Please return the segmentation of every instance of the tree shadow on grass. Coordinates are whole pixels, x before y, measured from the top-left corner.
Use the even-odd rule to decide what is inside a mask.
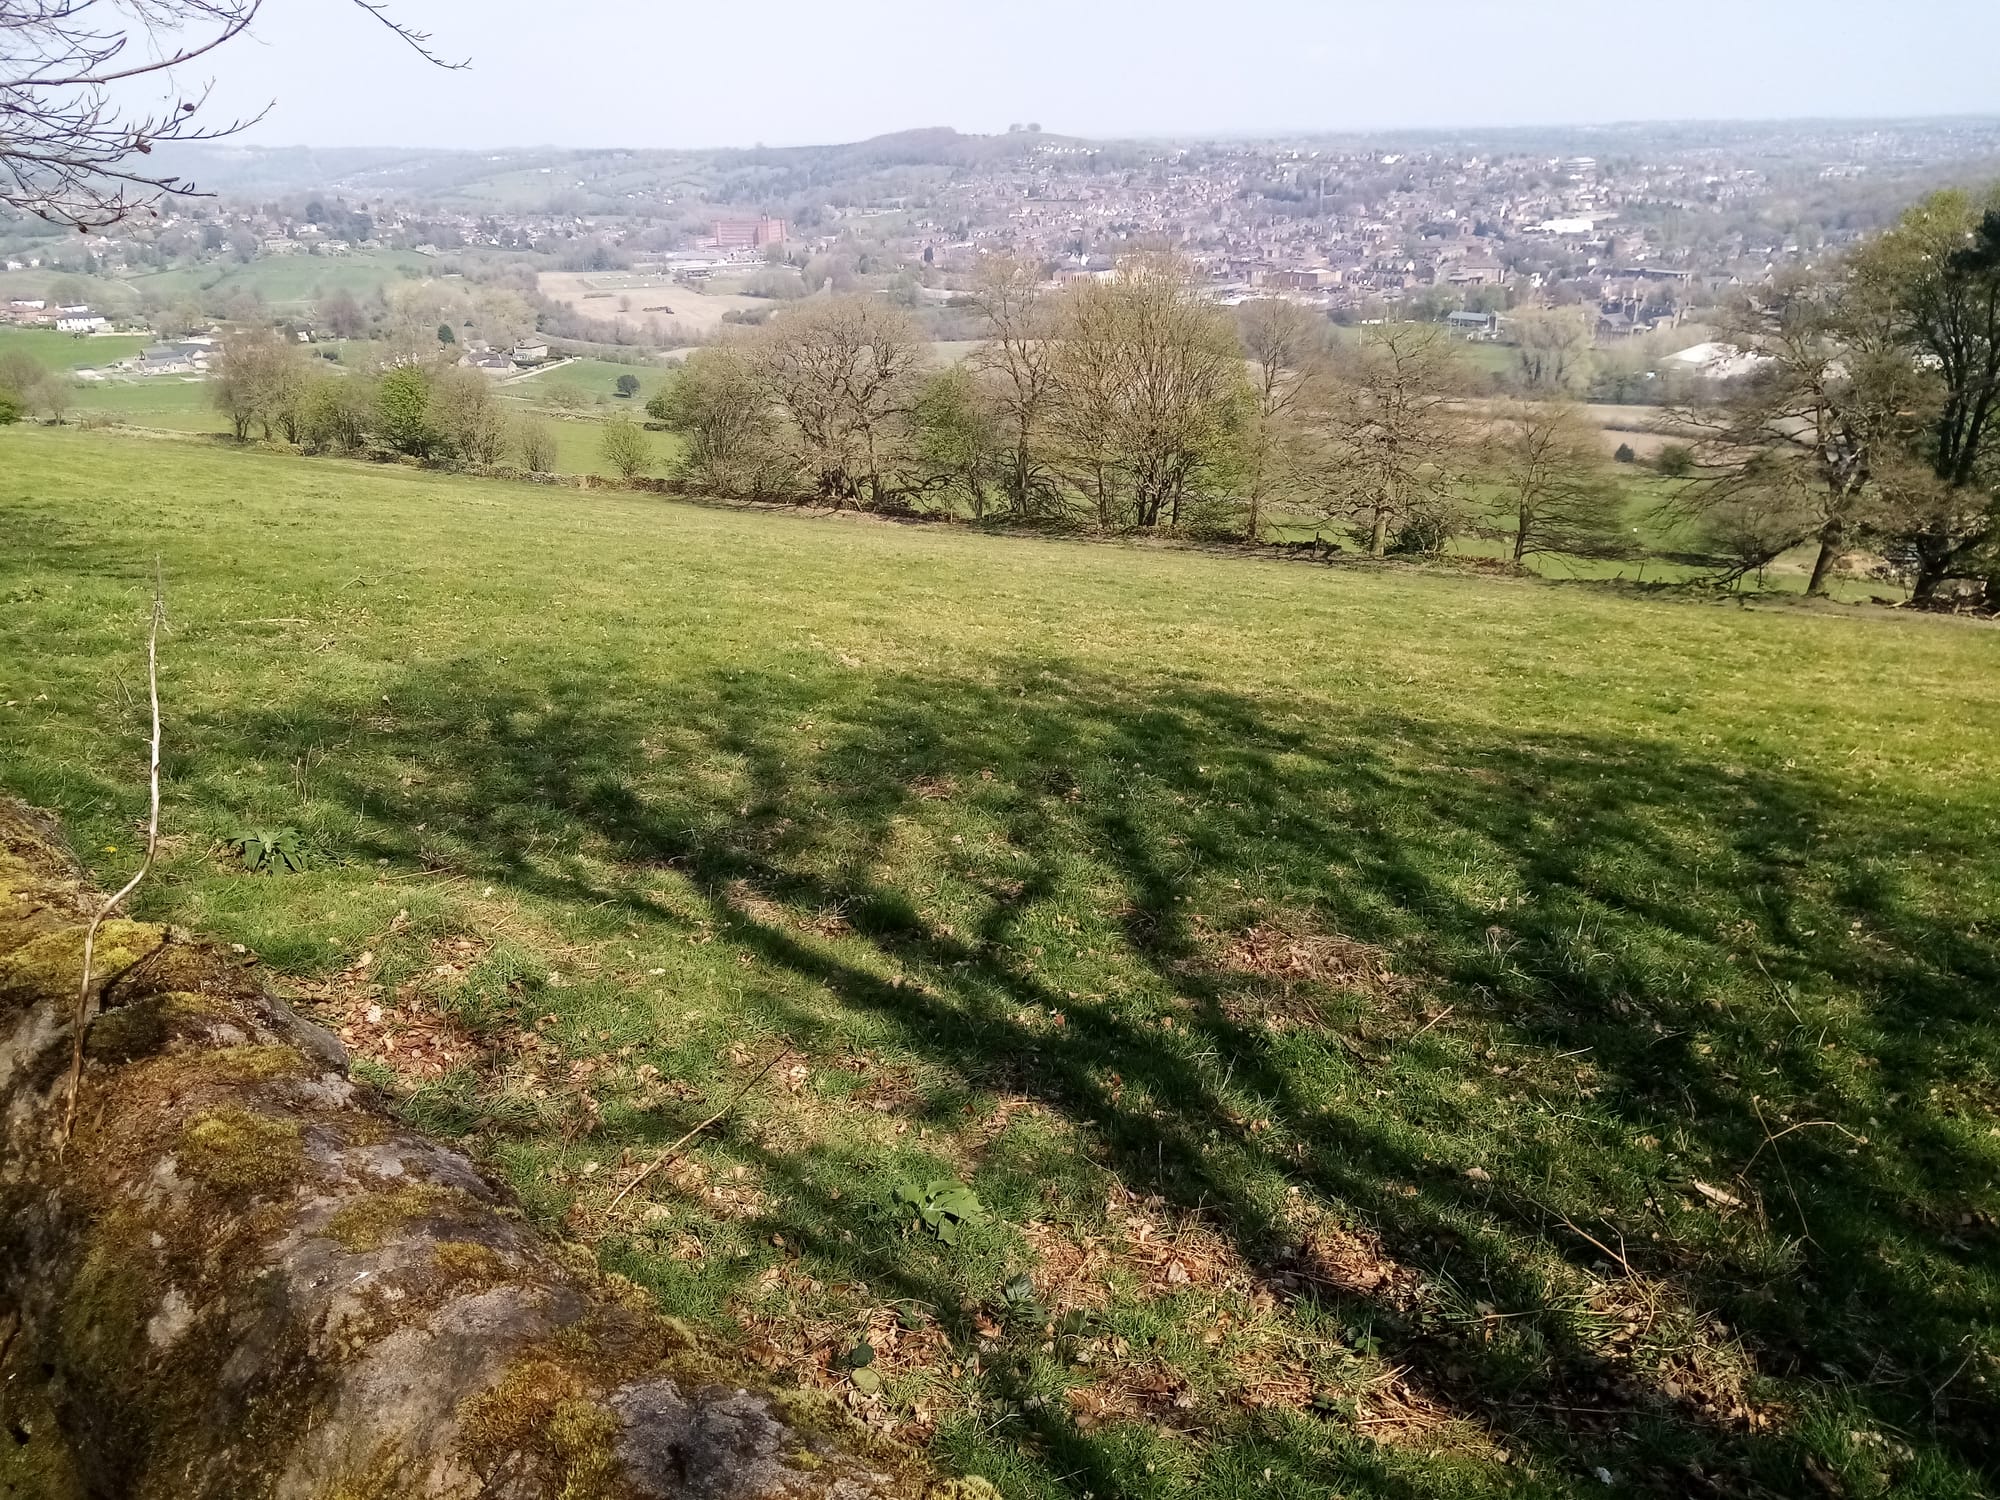
[[[232,729],[272,748],[330,746],[317,791],[359,814],[352,855],[439,863],[552,900],[603,905],[635,924],[670,920],[655,893],[663,867],[690,881],[716,931],[794,984],[762,997],[776,1028],[812,1046],[828,1032],[824,996],[971,1090],[1027,1096],[1067,1121],[1124,1186],[1212,1223],[1271,1289],[1368,1331],[1417,1387],[1548,1470],[1587,1475],[1600,1462],[1666,1490],[1809,1492],[1800,1429],[1818,1398],[1901,1435],[1925,1493],[1971,1493],[1994,1463],[1992,1224],[1977,1213],[1990,1179],[1959,1120],[1992,1109],[2000,962],[1973,920],[1992,880],[1973,827],[1940,805],[1871,803],[1806,773],[1718,763],[1661,740],[1513,733],[1376,713],[1330,723],[1275,700],[1185,681],[1150,691],[1048,660],[1020,660],[986,680],[739,672],[680,684],[656,707],[611,673],[532,677],[475,661],[412,672],[388,694],[392,711],[291,708]],[[1732,1397],[1626,1356],[1600,1333],[1605,1311],[1548,1305],[1565,1272],[1642,1290],[1687,1326],[1739,1339],[1778,1394]],[[1324,1419],[1300,1414],[1240,1431],[1217,1461],[1338,1472],[1358,1493],[1432,1493]],[[1289,1191],[1378,1237],[1388,1258],[1485,1314],[1445,1317],[1314,1265]],[[792,1240],[933,1305],[957,1297],[883,1248],[854,1252],[828,1232],[844,1211],[781,1157],[763,1167],[788,1186]],[[1139,1493],[1100,1435],[1022,1405],[1006,1421],[1080,1492]],[[1393,983],[1267,973],[1229,957],[1252,934],[1367,944]],[[831,911],[849,935],[818,940],[805,920]]]

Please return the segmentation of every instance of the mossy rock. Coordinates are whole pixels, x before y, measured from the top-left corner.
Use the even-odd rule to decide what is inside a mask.
[[[303,1133],[298,1121],[259,1114],[241,1108],[225,1108],[199,1114],[182,1132],[175,1156],[191,1175],[218,1192],[234,1194],[271,1193],[297,1180],[303,1162]]]
[[[86,1029],[73,1129],[65,1107],[84,929],[98,905],[41,820],[0,799],[0,1204],[0,1411],[0,1496],[150,1500],[399,1500],[501,1491],[520,1500],[691,1500],[757,1492],[804,1500],[920,1500],[925,1480],[911,1456],[821,1411],[749,1389],[755,1376],[661,1316],[642,1287],[601,1270],[587,1249],[541,1239],[508,1214],[470,1162],[390,1121],[368,1091],[347,1084],[343,1049],[264,992],[248,963],[187,935],[120,919],[103,924],[92,964],[102,1005]]]

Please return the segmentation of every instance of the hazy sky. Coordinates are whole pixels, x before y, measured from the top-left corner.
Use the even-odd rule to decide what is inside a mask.
[[[434,33],[441,51],[472,59],[468,73],[430,70],[346,0],[269,0],[257,35],[214,59],[218,102],[235,110],[278,104],[250,138],[267,144],[678,146],[841,141],[926,124],[992,132],[1018,120],[1077,135],[1236,133],[1281,130],[1597,122],[1637,119],[2000,113],[2000,0],[1678,0],[1678,4],[1620,5],[1594,0],[1241,0],[986,0],[982,4],[872,5],[805,0],[694,4],[641,0],[392,0],[397,15]]]

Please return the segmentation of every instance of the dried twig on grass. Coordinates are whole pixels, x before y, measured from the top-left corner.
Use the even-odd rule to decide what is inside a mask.
[[[151,727],[149,775],[150,797],[146,850],[140,867],[122,888],[102,902],[85,933],[79,989],[73,1020],[73,1042],[71,1064],[67,1080],[65,1110],[58,1136],[58,1146],[66,1144],[73,1130],[83,1067],[86,1032],[91,1018],[95,940],[102,923],[140,886],[154,863],[158,845],[160,813],[161,716],[158,683],[158,639],[164,615],[163,586],[156,561],[156,577],[148,641],[148,669]]]
[[[691,1129],[633,1177],[614,1198],[605,1210],[607,1218],[643,1182],[670,1163],[689,1142],[724,1116],[783,1060],[792,1054],[792,1049],[785,1045],[717,1111]]]

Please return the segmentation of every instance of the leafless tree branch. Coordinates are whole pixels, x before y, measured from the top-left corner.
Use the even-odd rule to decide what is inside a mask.
[[[140,885],[153,867],[157,851],[160,817],[161,715],[158,682],[158,640],[164,616],[163,586],[157,563],[148,642],[148,675],[151,716],[151,745],[149,763],[150,801],[145,855],[140,867],[118,891],[106,899],[92,917],[84,938],[79,989],[72,1024],[72,1061],[67,1080],[66,1101],[60,1136],[65,1142],[73,1129],[83,1066],[86,1034],[91,1016],[96,938],[103,923]]]
[[[258,122],[268,110],[214,125],[201,118],[211,92],[206,84],[150,112],[133,115],[114,97],[120,86],[151,75],[170,75],[240,37],[258,17],[266,0],[0,0],[0,205],[79,230],[101,228],[154,207],[162,196],[200,196],[194,184],[171,173],[145,171],[143,161],[159,144],[202,142],[231,136]],[[433,49],[431,36],[394,19],[385,0],[352,0],[432,65],[455,70],[468,64],[447,62]]]

